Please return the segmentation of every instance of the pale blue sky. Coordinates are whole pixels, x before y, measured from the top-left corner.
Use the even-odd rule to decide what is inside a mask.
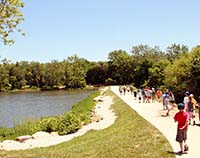
[[[25,20],[21,26],[26,34],[25,37],[19,36],[17,32],[14,34],[15,44],[11,46],[3,46],[0,42],[0,53],[1,59],[7,58],[14,62],[19,61],[30,61],[49,62],[53,60],[61,61],[72,55],[77,54],[79,57],[84,58],[90,61],[107,61],[108,55],[111,51],[121,49],[126,50],[129,54],[132,48],[132,47],[141,44],[147,44],[150,46],[159,46],[164,51],[167,47],[174,43],[187,45],[190,49],[200,43],[200,8],[199,10],[200,0],[114,0],[58,0],[54,1],[46,0],[24,0],[25,4],[25,8],[23,10],[25,16]]]

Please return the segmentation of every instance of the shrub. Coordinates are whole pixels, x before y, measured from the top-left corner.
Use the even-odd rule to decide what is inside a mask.
[[[38,125],[38,130],[41,131],[45,131],[51,133],[49,132],[54,132],[58,130],[58,125],[60,121],[59,117],[47,117],[49,118],[45,118],[41,119],[41,120]]]
[[[66,113],[65,114],[65,115],[61,117],[60,121],[59,122],[58,129],[58,133],[61,135],[72,133],[76,132],[79,128],[80,130],[81,125],[81,121],[80,117],[71,111]]]

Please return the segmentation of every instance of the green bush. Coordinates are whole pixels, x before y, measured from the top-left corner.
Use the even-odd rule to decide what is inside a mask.
[[[38,130],[41,131],[45,131],[51,133],[49,132],[54,132],[58,130],[58,125],[60,121],[59,117],[47,117],[49,118],[45,118],[41,119],[41,120],[38,125]]]
[[[61,118],[59,122],[58,129],[58,133],[61,135],[72,133],[76,132],[79,128],[80,130],[81,125],[81,121],[80,117],[71,111],[69,112],[68,112],[63,116]]]
[[[14,134],[14,131],[9,128],[5,128],[1,127],[0,130],[0,138],[2,139],[6,137],[8,137]]]

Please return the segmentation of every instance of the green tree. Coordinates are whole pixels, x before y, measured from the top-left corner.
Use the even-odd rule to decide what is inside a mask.
[[[1,0],[0,3],[0,40],[5,44],[13,44],[14,42],[14,40],[10,38],[10,34],[15,31],[21,32],[24,36],[24,33],[22,33],[21,29],[18,28],[18,26],[24,19],[24,17],[20,9],[24,7],[24,3],[19,0]]]
[[[76,55],[74,55],[69,57],[64,61],[65,65],[65,80],[64,82],[66,87],[69,88],[82,88],[86,86],[86,79],[85,81],[86,74],[88,67],[88,62],[84,59],[80,58]]]
[[[194,47],[191,52],[190,57],[190,61],[189,61],[191,65],[191,71],[190,69],[191,74],[190,78],[190,82],[188,86],[188,87],[195,96],[197,98],[199,98],[200,94],[199,88],[200,82],[200,45],[197,45],[199,46]]]
[[[108,61],[109,66],[108,70],[109,78],[115,81],[119,84],[128,84],[132,83],[132,74],[134,73],[132,67],[132,59],[131,57],[126,51],[122,50],[116,50],[112,52],[110,52],[108,57],[109,61],[109,63]]]
[[[181,54],[184,54],[189,52],[189,50],[187,46],[178,44],[173,44],[170,46],[168,46],[166,51],[168,59],[172,62],[174,59],[179,58]]]
[[[6,69],[6,65],[2,64],[0,64],[0,73],[1,71],[0,76],[0,92],[4,91],[8,91],[11,87],[10,83],[9,82],[9,72],[7,68]]]
[[[165,80],[164,82],[167,87],[174,90],[181,91],[185,91],[183,90],[188,89],[188,85],[190,81],[191,73],[191,68],[190,57],[189,53],[185,54],[182,54],[179,59],[175,59],[173,63],[174,64],[170,64],[165,68],[164,72]]]
[[[158,61],[154,63],[153,63],[152,67],[149,68],[149,75],[148,79],[147,84],[148,85],[151,87],[158,88],[163,85],[164,85],[164,78],[165,80],[164,72],[165,68],[170,64],[170,61],[166,59],[163,59]]]
[[[135,64],[134,77],[135,86],[137,87],[142,86],[151,86],[151,84],[153,84],[150,78],[149,77],[151,72],[149,72],[150,68],[152,68],[153,64],[165,58],[165,54],[162,52],[158,46],[154,47],[153,48],[147,45],[139,45],[133,47],[131,53],[132,51],[132,56]],[[153,85],[153,87],[155,86],[157,85]]]
[[[58,88],[64,84],[64,73],[65,75],[64,67],[62,63],[55,60],[50,63],[45,64],[45,73],[44,78],[46,86],[46,87],[51,88]]]
[[[86,80],[87,84],[93,84],[91,85],[100,84],[105,84],[105,82],[108,77],[108,66],[107,62],[98,62],[92,66],[91,67],[87,72],[86,75]]]

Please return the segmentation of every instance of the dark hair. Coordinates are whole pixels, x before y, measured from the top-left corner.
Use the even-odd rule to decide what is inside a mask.
[[[185,107],[186,106],[182,103],[179,103],[178,106],[179,111],[180,109],[184,109]]]

